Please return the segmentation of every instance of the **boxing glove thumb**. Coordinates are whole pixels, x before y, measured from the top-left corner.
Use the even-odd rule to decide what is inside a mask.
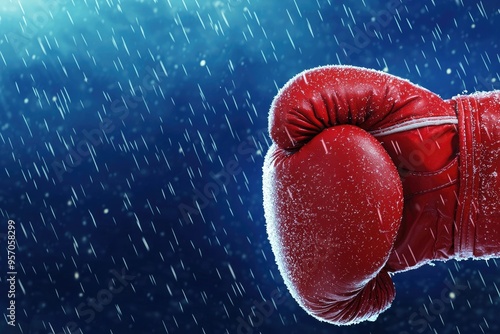
[[[276,143],[272,144],[265,158],[263,170],[263,185],[264,207],[269,239],[280,271],[291,294],[308,313],[320,320],[340,325],[346,325],[372,319],[389,307],[395,295],[395,289],[389,274],[384,268],[392,248],[402,218],[403,200],[402,184],[395,165],[380,143],[364,129],[350,125],[338,125],[324,129],[299,148],[292,150],[280,147]]]

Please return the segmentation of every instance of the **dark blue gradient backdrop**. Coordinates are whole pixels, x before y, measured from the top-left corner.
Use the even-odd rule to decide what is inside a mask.
[[[272,98],[287,80],[304,69],[327,64],[349,64],[382,70],[410,80],[446,98],[462,93],[500,88],[500,64],[498,30],[500,19],[499,5],[494,1],[444,0],[340,1],[190,0],[97,0],[75,1],[5,0],[0,5],[0,244],[0,279],[1,333],[120,333],[247,333],[499,333],[500,271],[495,260],[439,263],[393,276],[398,294],[391,308],[374,321],[348,327],[338,327],[317,321],[305,313],[287,292],[267,240],[262,204],[261,165],[270,141],[267,132],[267,115]],[[16,221],[16,327],[8,326],[7,220]]]

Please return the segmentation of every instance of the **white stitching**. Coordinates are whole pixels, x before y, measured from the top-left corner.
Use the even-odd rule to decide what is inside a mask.
[[[430,126],[440,125],[447,124],[458,124],[458,120],[456,116],[438,116],[436,117],[430,117],[415,119],[403,122],[399,124],[387,127],[387,128],[369,131],[375,137],[387,135],[425,127]]]

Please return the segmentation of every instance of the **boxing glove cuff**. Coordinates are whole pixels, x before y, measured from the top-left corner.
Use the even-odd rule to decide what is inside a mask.
[[[498,201],[500,194],[500,181],[498,175],[498,168],[500,164],[500,91],[487,93],[478,93],[466,96],[457,96],[452,99],[458,115],[459,125],[458,123],[460,145],[459,158],[459,181],[458,202],[455,220],[454,250],[456,258],[468,258],[473,257],[482,258],[500,255],[500,212]]]

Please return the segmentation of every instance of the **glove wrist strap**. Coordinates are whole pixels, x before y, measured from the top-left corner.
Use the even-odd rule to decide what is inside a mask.
[[[479,195],[480,177],[477,169],[480,164],[480,151],[478,148],[481,144],[479,117],[478,108],[476,99],[469,97],[455,97],[456,108],[458,115],[459,140],[460,144],[459,159],[459,185],[458,202],[455,220],[454,247],[455,256],[459,258],[468,258],[474,256],[475,245],[476,227],[477,205],[476,201]]]

